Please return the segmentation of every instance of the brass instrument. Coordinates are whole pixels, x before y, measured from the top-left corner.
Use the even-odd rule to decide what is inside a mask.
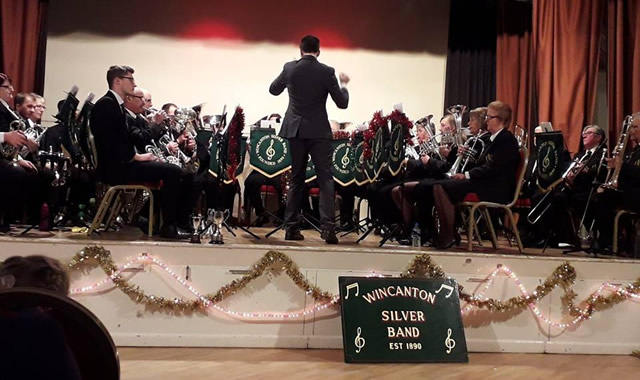
[[[419,144],[419,148],[418,153],[419,157],[430,155],[437,155],[439,159],[444,160],[439,151],[440,144],[438,142],[437,137],[442,135],[435,135],[432,122],[433,115],[429,115],[422,118],[415,122],[415,124],[424,127],[427,134],[427,139],[423,143]]]
[[[611,190],[618,191],[619,181],[619,177],[623,162],[624,157],[627,149],[629,137],[629,130],[635,118],[640,117],[640,112],[632,115],[627,115],[623,122],[622,132],[612,152],[612,158],[615,159],[621,157],[616,162],[613,170],[609,169],[605,182],[599,187],[598,192],[602,192],[605,190]]]
[[[544,214],[550,207],[552,198],[550,196],[552,190],[559,186],[561,192],[571,188],[571,184],[568,178],[574,178],[581,173],[584,168],[593,160],[596,155],[595,153],[587,159],[584,159],[585,155],[579,158],[574,158],[568,169],[563,174],[560,178],[553,183],[546,189],[546,193],[536,206],[532,208],[527,216],[527,220],[532,224],[535,224]],[[603,140],[593,152],[599,152],[604,146],[607,140]]]
[[[514,136],[515,136],[518,143],[519,148],[523,149],[521,148],[527,147],[528,141],[528,134],[526,130],[527,129],[525,129],[519,125],[515,125],[514,130]]]
[[[470,137],[462,146],[464,147],[458,155],[454,163],[450,169],[445,175],[449,178],[458,173],[464,173],[466,167],[470,162],[473,163],[477,162],[485,148],[485,142],[480,138],[489,132],[484,132],[478,135]]]
[[[456,132],[452,135],[447,134],[443,136],[441,144],[445,143],[450,150],[453,145],[460,146],[464,145],[463,127],[462,120],[465,112],[467,112],[468,108],[467,106],[458,104],[459,105],[453,105],[447,108],[447,113],[453,115],[456,127]]]

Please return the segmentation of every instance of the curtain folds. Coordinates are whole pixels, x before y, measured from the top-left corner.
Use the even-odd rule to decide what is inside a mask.
[[[622,128],[622,123],[626,115],[640,111],[640,0],[608,0],[608,65],[607,73],[608,85],[608,98],[609,144],[611,149],[615,145]]]
[[[530,2],[522,2],[503,0],[498,3],[497,45],[496,50],[496,98],[510,105],[513,112],[512,121],[510,125],[512,132],[515,124],[526,128],[530,134],[537,122],[533,112],[535,99],[533,90],[534,82],[534,77],[532,47],[532,6]]]
[[[533,0],[533,50],[535,58],[536,82],[536,90],[538,102],[538,120],[543,121],[551,121],[555,130],[562,130],[569,152],[577,152],[581,144],[581,129],[592,122],[596,97],[600,35],[606,8],[605,0],[587,0],[580,2],[578,7],[573,1]]]
[[[1,53],[0,70],[10,76],[17,92],[35,92],[42,93],[44,85],[44,55],[46,47],[46,24],[48,0],[0,0],[0,29]]]

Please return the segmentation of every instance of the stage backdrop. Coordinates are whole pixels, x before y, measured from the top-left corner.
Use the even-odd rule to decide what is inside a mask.
[[[401,102],[412,121],[432,112],[439,118],[443,103],[449,9],[449,0],[358,1],[354,0],[305,2],[290,0],[268,1],[225,0],[217,1],[198,0],[153,2],[128,0],[95,1],[57,0],[51,2],[46,63],[45,96],[49,105],[47,120],[51,118],[55,104],[74,83],[80,87],[79,97],[83,99],[90,90],[100,97],[107,91],[106,70],[111,64],[127,64],[135,68],[136,85],[151,90],[156,108],[169,101],[186,106],[206,102],[205,113],[219,113],[225,103],[231,111],[240,103],[245,110],[248,124],[272,112],[285,113],[287,102],[286,92],[277,98],[269,94],[268,87],[287,61],[299,58],[298,44],[301,37],[309,33],[319,36],[321,43],[320,61],[350,75],[350,104],[348,110],[340,110],[329,100],[329,118],[341,121],[359,122],[370,119],[376,108],[389,113],[393,104]]]

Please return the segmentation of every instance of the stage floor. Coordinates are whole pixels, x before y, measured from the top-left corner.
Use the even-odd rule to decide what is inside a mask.
[[[395,242],[387,242],[383,247],[379,247],[379,243],[382,238],[372,233],[360,243],[355,242],[361,236],[353,233],[343,237],[339,234],[339,245],[328,245],[320,238],[320,234],[313,230],[301,231],[305,237],[305,241],[284,241],[284,231],[280,230],[268,238],[264,236],[274,228],[270,227],[254,227],[249,230],[259,236],[259,241],[240,229],[233,230],[237,236],[232,236],[227,230],[223,231],[225,246],[234,247],[245,247],[250,246],[254,248],[262,246],[267,249],[290,248],[318,248],[329,251],[344,251],[383,252],[389,250],[410,253],[422,251],[426,252],[453,253],[468,253],[466,239],[463,235],[461,245],[445,250],[438,250],[432,247],[424,247],[417,249],[407,246],[402,246]],[[116,243],[134,242],[138,244],[147,245],[177,246],[190,245],[187,240],[168,240],[155,236],[151,239],[137,228],[125,225],[121,230],[104,232],[89,237],[83,232],[62,231],[44,232],[33,230],[24,235],[19,234],[24,230],[14,226],[9,233],[0,233],[0,242],[10,242],[23,241],[27,242],[88,244],[105,245]],[[490,241],[483,241],[483,247],[474,242],[473,253],[524,256],[518,252],[517,245],[510,246],[506,238],[499,236],[499,247],[496,251],[491,245]],[[553,257],[576,258],[595,258],[583,251],[563,254],[564,248],[547,248],[544,252],[539,248],[525,248],[525,255],[549,258]],[[612,256],[602,256],[597,257],[608,261],[623,260],[629,260],[628,258]],[[215,247],[203,239],[201,247]]]
[[[640,369],[640,360],[631,356],[571,355],[484,353],[470,353],[468,364],[344,364],[342,350],[243,349],[171,348],[120,348],[122,379],[156,379],[160,378],[187,379],[218,377],[227,379],[254,378],[266,379],[273,378],[319,379],[334,378],[367,379],[431,378],[436,379],[565,379],[571,380],[590,377],[597,373],[599,377],[606,379],[634,379]]]

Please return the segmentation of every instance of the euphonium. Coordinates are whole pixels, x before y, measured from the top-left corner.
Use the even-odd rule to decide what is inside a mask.
[[[9,159],[13,159],[17,155],[18,149],[11,145],[7,143],[3,143],[2,148],[2,153],[5,158]],[[26,125],[24,121],[20,119],[10,121],[9,128],[10,131],[21,131],[24,133],[26,129]]]
[[[427,139],[419,145],[418,155],[421,156],[419,157],[433,154],[438,156],[441,159],[443,159],[439,152],[439,144],[437,141],[437,137],[442,135],[435,135],[433,129],[433,125],[431,122],[433,115],[428,115],[416,121],[416,125],[422,126],[425,130],[427,135]]]

